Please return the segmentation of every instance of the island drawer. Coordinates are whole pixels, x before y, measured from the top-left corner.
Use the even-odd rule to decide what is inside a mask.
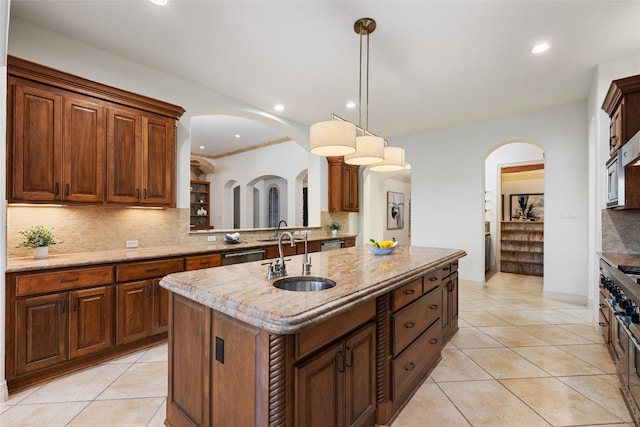
[[[392,296],[392,310],[397,310],[402,307],[411,302],[421,297],[423,288],[423,278],[421,277],[393,291]]]
[[[22,296],[46,293],[86,287],[110,284],[113,282],[113,266],[99,267],[63,270],[63,271],[21,275],[16,276],[16,296]]]
[[[118,282],[138,280],[152,278],[161,277],[169,274],[183,271],[184,267],[184,258],[173,258],[171,259],[167,259],[119,265],[116,266],[116,281]]]
[[[433,367],[440,355],[441,321],[439,318],[438,320],[402,353],[392,361],[392,400],[396,401],[400,399],[407,393],[414,389],[424,378],[425,374]]]
[[[342,314],[338,315],[312,327],[307,328],[296,335],[295,346],[295,358],[298,360],[308,355],[333,341],[342,337],[374,317],[376,313],[376,301],[373,299]]]
[[[421,298],[410,305],[404,308],[392,316],[393,344],[393,357],[397,355],[436,320],[440,318],[442,313],[441,303],[441,288],[436,288]]]
[[[185,271],[188,271],[200,269],[213,267],[217,267],[222,265],[222,255],[219,253],[215,254],[212,254],[196,256],[191,256],[186,258],[185,263]]]

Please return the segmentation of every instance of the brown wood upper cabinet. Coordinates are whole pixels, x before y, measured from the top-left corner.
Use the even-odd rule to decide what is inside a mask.
[[[117,89],[13,57],[8,56],[7,144],[9,153],[7,173],[10,201],[44,203],[48,202],[166,206],[175,207],[176,139],[176,121],[185,111],[180,107]]]
[[[610,117],[610,142],[609,147],[610,155],[614,154],[621,147],[640,130],[640,75],[637,75],[612,81],[607,94],[603,103],[602,108]]]
[[[346,164],[343,157],[327,157],[328,165],[328,203],[330,212],[344,211],[355,212],[359,212],[359,166]]]

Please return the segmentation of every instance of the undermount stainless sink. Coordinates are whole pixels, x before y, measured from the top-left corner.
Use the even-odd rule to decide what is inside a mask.
[[[284,290],[305,292],[312,291],[318,291],[328,289],[336,286],[336,282],[326,278],[310,276],[297,276],[293,277],[287,277],[276,280],[272,285],[278,288]]]

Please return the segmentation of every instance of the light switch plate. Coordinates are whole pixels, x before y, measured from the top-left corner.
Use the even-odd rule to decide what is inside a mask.
[[[207,241],[210,242],[215,242],[216,240],[216,236],[214,235],[212,236],[207,236]]]
[[[137,248],[138,246],[138,240],[127,240],[126,243],[126,248]]]

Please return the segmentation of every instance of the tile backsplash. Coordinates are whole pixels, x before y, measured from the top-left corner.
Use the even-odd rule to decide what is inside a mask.
[[[640,210],[618,210],[604,209],[602,212],[602,251],[606,252],[627,253],[640,254]]]
[[[189,229],[189,209],[159,209],[100,207],[75,207],[71,206],[57,207],[30,205],[28,206],[9,206],[7,210],[7,243],[8,257],[31,256],[32,250],[25,248],[15,248],[23,240],[19,232],[35,225],[41,225],[53,229],[54,235],[64,243],[49,248],[51,254],[91,252],[119,249],[124,249],[126,240],[138,240],[140,247],[155,247],[186,243]]]

